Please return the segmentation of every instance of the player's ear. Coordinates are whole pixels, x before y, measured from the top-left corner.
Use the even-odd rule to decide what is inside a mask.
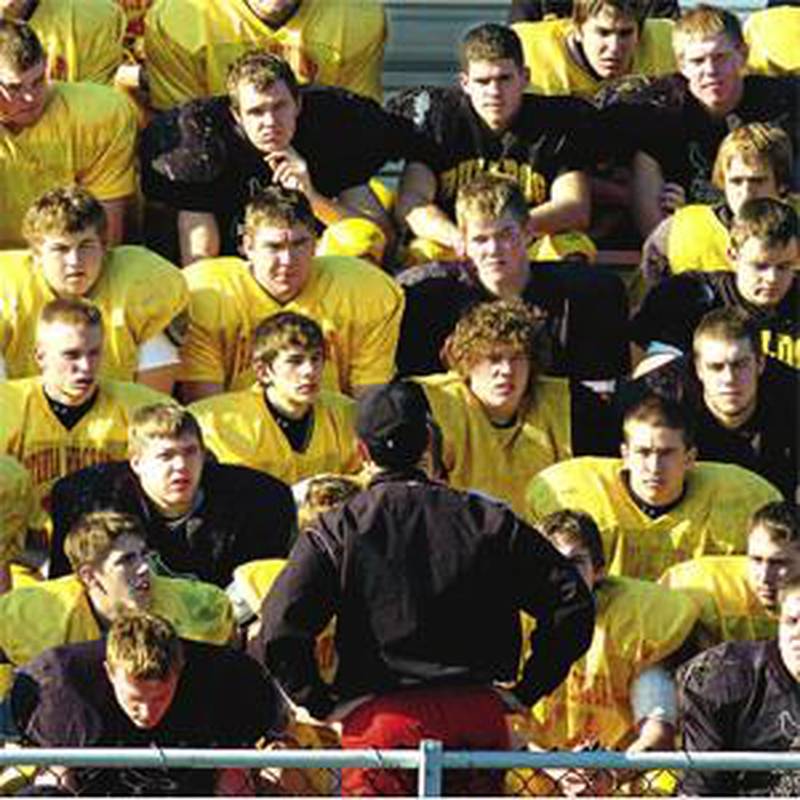
[[[252,367],[258,383],[264,386],[270,382],[271,372],[269,364],[263,358],[252,358]]]
[[[88,589],[97,583],[94,568],[89,564],[83,564],[78,567],[76,571],[76,576],[82,585]]]
[[[698,452],[696,447],[692,446],[687,450],[686,455],[685,462],[687,471],[693,469],[696,463],[697,459],[697,454]]]
[[[466,92],[468,87],[469,77],[467,73],[461,70],[458,74],[459,80],[459,84],[462,90]]]

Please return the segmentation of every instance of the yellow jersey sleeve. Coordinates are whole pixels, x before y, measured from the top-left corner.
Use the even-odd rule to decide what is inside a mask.
[[[280,28],[272,29],[258,17],[244,0],[229,0],[225,3],[196,3],[189,0],[162,0],[151,8],[145,20],[145,48],[152,102],[155,108],[164,109],[198,98],[224,93],[228,68],[243,52],[261,47],[284,58],[290,65],[301,83],[313,82],[340,86],[381,100],[382,55],[386,34],[384,11],[378,0],[304,0],[294,15]]]
[[[113,83],[115,73],[123,59],[123,41],[126,25],[125,15],[120,7],[112,0],[39,0],[29,23],[41,41],[48,58],[48,76],[54,80],[74,82],[80,81],[100,83],[109,85]]]
[[[515,23],[511,26],[521,39],[525,62],[531,73],[529,88],[536,94],[555,95],[572,95],[589,98],[603,86],[604,82],[588,72],[572,58],[567,44],[573,25],[571,19],[547,19],[539,21]],[[660,76],[676,71],[671,39],[673,22],[666,19],[647,19],[644,23],[630,72],[634,75]]]
[[[26,536],[29,528],[41,527],[38,522],[39,510],[30,474],[18,460],[10,456],[0,454],[0,564],[6,564],[20,555],[24,549]]]
[[[729,243],[729,232],[710,205],[691,204],[676,210],[672,215],[667,242],[667,255],[672,275],[691,270],[712,271],[732,270],[727,251]]]
[[[234,636],[235,628],[232,605],[226,593],[216,586],[201,581],[155,576],[153,582],[152,611],[168,619],[175,627],[180,637],[190,640],[220,645],[229,644]]]
[[[800,8],[792,5],[783,5],[753,12],[748,17],[744,25],[744,36],[749,49],[747,67],[750,73],[778,76],[783,75],[797,75],[800,71]]]

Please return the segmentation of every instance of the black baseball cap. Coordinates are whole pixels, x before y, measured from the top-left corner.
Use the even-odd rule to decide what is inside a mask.
[[[423,390],[418,384],[404,381],[397,381],[368,389],[359,401],[356,423],[356,430],[359,437],[365,444],[373,460],[380,466],[400,468],[415,465],[424,451],[429,439],[429,407]]]

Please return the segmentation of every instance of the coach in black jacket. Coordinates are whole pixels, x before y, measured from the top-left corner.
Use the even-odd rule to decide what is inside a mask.
[[[265,600],[259,652],[291,697],[318,718],[327,717],[340,701],[368,700],[343,717],[343,747],[410,747],[426,736],[443,739],[445,745],[489,749],[508,747],[503,702],[491,686],[497,681],[515,682],[520,653],[520,610],[536,617],[537,626],[532,638],[533,656],[526,661],[521,678],[504,698],[527,707],[560,684],[572,664],[590,645],[594,617],[592,599],[573,567],[547,541],[500,503],[476,494],[457,491],[429,480],[416,466],[429,441],[426,403],[418,385],[395,383],[371,390],[359,404],[357,431],[366,455],[379,469],[369,487],[335,510],[321,515],[296,542],[288,563]],[[402,777],[381,770],[344,770],[344,793],[385,793],[408,788]],[[338,668],[334,686],[323,683],[314,660],[314,640],[335,613]],[[498,794],[502,786],[483,785],[479,794]]]
[[[199,426],[190,412],[173,404],[163,403],[145,407],[134,414],[129,435],[130,461],[93,465],[58,480],[52,492],[53,535],[50,557],[50,577],[58,577],[71,571],[63,549],[64,538],[74,522],[85,512],[103,510],[126,512],[141,518],[149,546],[155,551],[160,562],[156,569],[163,573],[197,578],[224,588],[231,582],[234,567],[253,559],[286,557],[296,530],[296,508],[290,488],[280,480],[245,467],[214,463],[207,456]]]

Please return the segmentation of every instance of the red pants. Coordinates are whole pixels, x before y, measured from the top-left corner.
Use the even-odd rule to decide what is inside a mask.
[[[343,720],[342,746],[346,749],[416,749],[423,738],[439,739],[448,750],[508,750],[509,739],[504,716],[505,710],[500,698],[491,688],[471,686],[410,689],[378,697],[358,707]],[[342,770],[342,794],[348,796],[383,795],[416,795],[416,773],[410,770],[366,769],[348,768]],[[444,794],[465,796],[500,795],[503,791],[503,772],[495,770],[453,770],[445,774]]]

